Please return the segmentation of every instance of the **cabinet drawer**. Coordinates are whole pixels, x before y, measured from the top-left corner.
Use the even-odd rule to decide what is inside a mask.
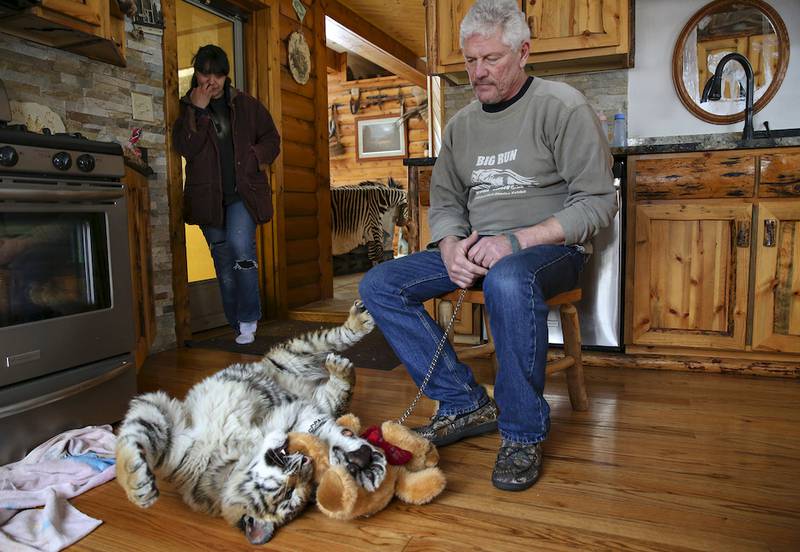
[[[800,153],[782,153],[762,154],[760,158],[760,174],[759,197],[800,197]]]
[[[634,193],[636,200],[678,199],[704,199],[734,197],[745,198],[754,196],[755,180],[755,154],[740,151],[681,154],[673,156],[660,155],[636,157],[633,169],[635,186]]]

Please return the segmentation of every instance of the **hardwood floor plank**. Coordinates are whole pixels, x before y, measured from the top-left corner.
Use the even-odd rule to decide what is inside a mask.
[[[430,551],[605,550],[745,551],[800,550],[800,381],[734,376],[594,367],[586,370],[590,401],[589,412],[572,411],[563,377],[551,377],[545,392],[553,415],[550,435],[544,446],[545,458],[542,478],[532,489],[519,493],[500,492],[491,485],[490,476],[499,443],[498,434],[477,437],[442,449],[440,465],[449,480],[445,492],[431,504],[411,507],[396,500],[373,518],[344,522],[329,519],[312,508],[279,532],[264,549],[285,551],[312,550],[327,552],[373,550],[412,552]],[[131,504],[113,481],[71,500],[79,510],[105,523],[71,549],[87,551],[134,550],[148,552],[215,550],[252,550],[241,533],[220,520],[192,512],[168,486],[154,507],[143,511]],[[254,361],[257,357],[199,349],[162,352],[148,359],[140,375],[140,391],[163,389],[180,398],[198,380],[233,362]],[[416,388],[402,368],[385,371],[358,368],[352,408],[365,426],[399,416],[415,396]],[[435,402],[423,398],[406,423],[411,426],[424,424],[435,409]],[[484,383],[490,372],[487,360],[474,360],[476,378]]]

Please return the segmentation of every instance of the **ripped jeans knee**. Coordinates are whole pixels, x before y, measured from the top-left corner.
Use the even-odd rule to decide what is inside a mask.
[[[255,260],[247,259],[239,259],[234,262],[234,270],[252,270],[258,268],[258,264]]]

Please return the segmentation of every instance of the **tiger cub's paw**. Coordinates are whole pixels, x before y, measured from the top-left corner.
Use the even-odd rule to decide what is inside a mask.
[[[329,353],[326,358],[325,367],[331,375],[346,381],[350,381],[354,379],[353,364],[350,360],[334,353]]]
[[[117,443],[116,452],[116,480],[125,491],[129,500],[141,508],[147,508],[153,505],[158,498],[159,494],[154,476],[150,469],[142,452],[137,444],[121,438]]]
[[[344,325],[354,331],[365,335],[370,332],[371,332],[375,325],[372,317],[361,300],[356,300],[350,309],[348,318]]]

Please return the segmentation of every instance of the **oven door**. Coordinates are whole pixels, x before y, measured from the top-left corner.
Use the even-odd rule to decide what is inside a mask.
[[[16,180],[13,185],[0,188],[0,387],[5,385],[80,366],[130,352],[134,341],[131,298],[130,267],[127,234],[127,209],[122,185],[23,186]]]

